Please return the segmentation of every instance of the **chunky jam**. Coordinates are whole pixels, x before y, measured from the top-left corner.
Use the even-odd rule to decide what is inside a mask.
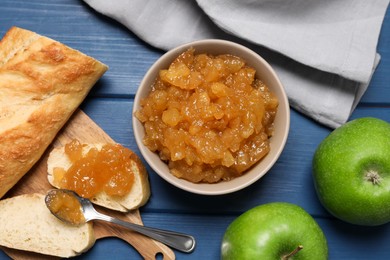
[[[81,204],[79,200],[74,196],[66,192],[55,192],[49,196],[46,202],[48,207],[50,211],[61,219],[66,221],[75,225],[79,225],[85,223],[85,219],[83,213]]]
[[[146,133],[143,142],[150,150],[158,153],[162,159],[168,163],[171,173],[176,176],[196,183],[200,182],[213,183],[238,177],[266,155],[270,151],[269,138],[273,133],[274,126],[273,122],[277,111],[278,101],[276,97],[261,80],[255,77],[256,71],[251,67],[247,66],[242,58],[231,55],[224,55],[214,56],[206,54],[195,54],[195,50],[191,48],[177,57],[167,69],[161,70],[151,89],[149,95],[141,101],[141,109],[135,112],[136,117],[143,123]]]
[[[62,168],[54,168],[54,182],[58,187],[75,191],[81,196],[86,198],[90,198],[101,192],[105,192],[109,196],[123,196],[129,193],[134,183],[134,174],[132,168],[133,164],[131,159],[133,152],[126,148],[118,144],[106,144],[99,150],[96,148],[91,148],[87,153],[83,153],[83,146],[77,139],[65,145],[65,153],[71,161],[71,167],[66,170]]]

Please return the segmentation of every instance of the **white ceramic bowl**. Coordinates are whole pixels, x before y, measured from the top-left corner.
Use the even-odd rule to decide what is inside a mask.
[[[146,161],[157,174],[170,183],[179,188],[194,193],[206,195],[216,195],[225,194],[237,191],[246,187],[253,183],[265,175],[278,159],[285,145],[288,136],[290,121],[290,113],[288,100],[283,87],[275,72],[267,62],[255,52],[239,44],[227,41],[226,40],[202,40],[182,45],[167,52],[153,64],[144,77],[140,85],[136,94],[133,108],[133,112],[139,110],[140,106],[140,100],[147,96],[156,77],[161,69],[167,69],[169,65],[177,56],[191,47],[195,48],[195,53],[222,54],[232,54],[240,57],[244,59],[248,65],[256,69],[256,76],[262,80],[279,99],[279,105],[275,121],[275,131],[270,140],[271,151],[263,159],[243,175],[230,181],[225,181],[213,184],[201,183],[197,184],[178,178],[171,174],[166,163],[161,160],[157,154],[150,151],[142,142],[144,135],[144,127],[137,118],[133,115],[133,127],[136,141],[141,153]]]

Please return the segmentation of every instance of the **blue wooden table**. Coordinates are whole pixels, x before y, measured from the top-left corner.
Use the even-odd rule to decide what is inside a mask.
[[[390,259],[390,224],[372,228],[352,226],[335,219],[324,210],[317,199],[312,181],[311,162],[314,151],[323,138],[327,136],[331,130],[292,110],[291,115],[291,128],[287,144],[279,160],[267,175],[251,186],[234,194],[211,197],[196,195],[177,189],[160,178],[149,167],[152,195],[148,204],[140,210],[145,225],[166,229],[175,230],[191,234],[197,239],[197,247],[192,254],[175,252],[178,259],[220,259],[220,243],[224,232],[229,223],[243,212],[257,205],[275,201],[291,202],[301,206],[313,216],[322,228],[328,240],[330,259]],[[131,122],[133,99],[141,79],[153,62],[164,53],[147,45],[120,24],[95,12],[80,0],[0,0],[0,37],[13,25],[29,29],[57,40],[96,58],[109,65],[110,69],[98,83],[82,105],[82,109],[115,140],[140,154],[134,139]],[[351,118],[371,116],[390,121],[390,14],[388,10],[381,32],[378,50],[382,59],[367,91]],[[92,249],[78,258],[83,259],[140,259],[138,253],[126,243],[118,239],[110,238],[98,241]],[[0,260],[8,257],[0,252]]]

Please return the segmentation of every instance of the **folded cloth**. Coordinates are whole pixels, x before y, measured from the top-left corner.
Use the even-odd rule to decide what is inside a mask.
[[[325,125],[334,128],[346,122],[366,90],[379,59],[376,49],[380,31],[389,0],[374,0],[370,1],[354,0],[333,1],[311,0],[203,0],[192,1],[172,0],[118,0],[114,1],[96,0],[83,0],[97,11],[111,17],[124,25],[142,39],[151,45],[164,50],[168,50],[181,44],[196,40],[214,38],[233,40],[249,47],[257,52],[271,64],[279,76],[286,90],[291,106],[297,110]]]

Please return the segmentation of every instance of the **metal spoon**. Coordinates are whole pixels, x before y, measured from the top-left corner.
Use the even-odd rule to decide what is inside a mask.
[[[170,231],[147,227],[123,221],[100,213],[95,210],[90,200],[81,197],[74,192],[70,190],[60,189],[55,189],[49,191],[45,198],[45,202],[51,213],[61,220],[65,222],[69,223],[73,225],[77,225],[81,223],[75,223],[71,220],[63,215],[59,214],[58,210],[54,210],[51,204],[53,200],[56,196],[60,196],[65,194],[70,195],[74,197],[79,201],[80,205],[80,213],[81,211],[85,219],[81,219],[84,223],[92,220],[99,220],[113,223],[124,227],[154,239],[163,243],[166,245],[183,252],[188,253],[192,252],[195,247],[195,238],[189,235],[176,232]]]

